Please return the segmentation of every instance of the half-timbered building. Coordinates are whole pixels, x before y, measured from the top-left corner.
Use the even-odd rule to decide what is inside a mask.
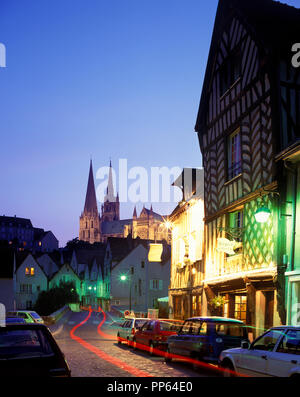
[[[280,62],[283,54],[287,57],[291,54],[290,27],[295,25],[297,9],[269,0],[220,0],[218,7],[203,87],[195,130],[198,134],[205,172],[204,182],[205,190],[205,267],[204,286],[207,305],[205,310],[210,315],[221,306],[223,315],[244,320],[254,331],[254,336],[270,326],[285,323],[283,287],[278,278],[278,266],[282,265],[283,256],[278,243],[281,237],[278,233],[280,196],[278,185],[279,173],[275,157],[279,150],[281,131],[279,121]],[[257,217],[264,211],[267,216],[264,222]],[[283,113],[287,123],[294,125],[289,116]],[[286,108],[291,105],[286,90]]]

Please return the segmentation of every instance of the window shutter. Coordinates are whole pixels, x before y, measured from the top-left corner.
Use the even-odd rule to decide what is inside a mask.
[[[159,290],[162,290],[163,288],[163,280],[159,280]]]
[[[153,280],[150,280],[150,290],[154,289],[153,288]]]

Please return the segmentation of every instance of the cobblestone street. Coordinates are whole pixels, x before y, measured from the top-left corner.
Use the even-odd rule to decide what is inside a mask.
[[[211,371],[203,369],[194,370],[191,364],[183,362],[174,362],[166,364],[163,357],[152,357],[145,351],[134,350],[125,344],[118,345],[116,339],[116,328],[111,326],[107,321],[101,328],[102,335],[98,333],[97,329],[103,318],[102,314],[93,312],[87,322],[83,324],[75,330],[74,335],[80,338],[89,345],[84,346],[71,338],[70,333],[74,327],[85,320],[88,316],[88,312],[81,312],[79,313],[69,313],[61,319],[58,325],[54,327],[50,327],[58,344],[65,355],[72,372],[72,377],[132,377],[141,376],[164,377],[208,377],[217,376]],[[134,368],[138,371],[134,373]],[[92,351],[94,346],[95,351]]]

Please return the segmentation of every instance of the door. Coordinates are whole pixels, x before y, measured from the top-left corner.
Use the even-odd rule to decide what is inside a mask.
[[[268,362],[268,374],[271,376],[284,377],[288,377],[296,366],[299,368],[300,364],[300,329],[298,330],[290,329],[282,338],[276,350]]]
[[[251,345],[249,349],[245,349],[241,350],[240,363],[240,371],[244,374],[258,377],[263,376],[268,376],[268,363],[271,356],[279,340],[282,336],[282,331],[274,329],[267,332],[260,337],[255,340]]]

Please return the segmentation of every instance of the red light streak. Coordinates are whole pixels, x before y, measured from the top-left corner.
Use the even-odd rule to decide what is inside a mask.
[[[128,365],[120,360],[108,355],[97,348],[89,344],[82,339],[74,335],[74,331],[83,324],[89,319],[93,310],[90,308],[81,307],[82,310],[89,310],[89,314],[87,318],[82,322],[73,328],[70,333],[71,337],[81,344],[86,348],[92,351],[100,357],[109,362],[117,366],[138,377],[151,377],[152,375],[139,370],[133,367]],[[214,365],[179,355],[171,354],[157,348],[153,348],[153,354],[157,356],[166,357],[167,353],[169,358],[179,360],[190,363],[203,368],[211,370],[216,371],[223,374],[225,371],[223,368],[214,366]],[[103,316],[102,320],[97,327],[97,331],[99,335],[107,339],[113,340],[117,340],[116,337],[109,334],[103,332],[101,329],[106,320],[106,314],[99,305],[98,310]],[[148,352],[150,351],[150,347],[146,345],[135,343],[135,347],[140,350],[143,350]],[[242,377],[246,377],[248,376],[226,369],[226,372],[234,376]],[[127,339],[120,338],[121,342],[128,342],[128,345],[134,347],[134,342],[125,340]],[[138,373],[143,373],[140,375],[136,374]]]
[[[90,344],[83,339],[75,335],[74,332],[80,327],[88,321],[90,317],[92,312],[92,308],[89,308],[89,313],[85,320],[84,320],[73,328],[70,332],[70,337],[77,342],[86,349],[92,352],[102,359],[125,371],[130,373],[136,377],[150,377],[153,376],[146,372],[129,365],[118,359],[109,355],[98,348]]]

